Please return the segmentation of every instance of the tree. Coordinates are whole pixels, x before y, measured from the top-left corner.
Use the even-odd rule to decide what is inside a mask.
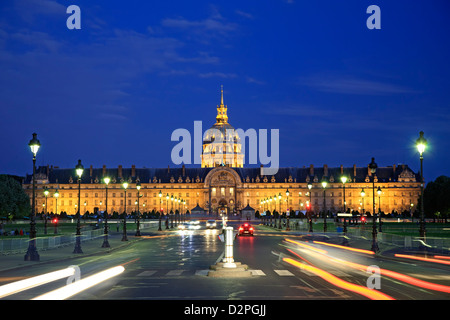
[[[438,212],[445,215],[445,218],[447,218],[447,214],[450,210],[450,177],[444,176],[440,176],[433,182],[428,183],[424,191],[424,205],[425,215],[429,217],[435,217],[435,213]],[[420,204],[420,198],[419,200],[419,206]]]
[[[31,211],[31,207],[30,200],[28,196],[23,189],[20,183],[14,178],[8,175],[0,175],[0,217],[7,217],[12,215],[12,218],[21,218],[25,216],[29,216]]]

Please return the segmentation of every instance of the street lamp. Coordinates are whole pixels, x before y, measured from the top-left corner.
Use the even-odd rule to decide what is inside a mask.
[[[140,210],[139,206],[140,194],[141,185],[140,182],[137,182],[136,185],[136,189],[138,190],[137,201],[137,227],[136,231],[135,236],[141,236],[140,229]]]
[[[48,215],[47,206],[47,197],[49,193],[49,191],[47,187],[45,187],[44,192],[45,200],[45,204],[44,221],[44,234],[47,234],[47,213]]]
[[[102,246],[104,248],[109,248],[110,246],[108,239],[108,186],[111,180],[109,177],[104,177],[103,180],[105,184],[105,206],[104,221],[105,219],[104,228],[104,240]]]
[[[180,197],[178,200],[178,217],[176,221],[176,225],[177,224],[181,222],[178,220],[180,220],[181,210],[181,204],[182,200]]]
[[[327,214],[326,207],[326,194],[327,180],[325,176],[323,176],[322,181],[321,183],[324,191],[323,192],[323,201],[324,215],[323,213],[324,221],[324,232],[328,231],[327,230],[327,225],[326,218]]]
[[[344,239],[347,232],[346,215],[345,217],[346,211],[346,207],[345,190],[345,183],[346,183],[348,178],[345,176],[341,176],[341,181],[343,185],[343,196],[344,214],[344,223],[343,227]]]
[[[364,188],[363,187],[360,193],[360,194],[362,198],[361,204],[362,206],[362,217],[366,216],[365,215],[364,203],[366,201],[364,200],[365,194]]]
[[[160,190],[158,195],[160,199],[159,214],[159,226],[158,231],[162,231],[161,225],[162,211],[161,203],[162,199],[162,194],[161,190]]]
[[[36,242],[36,229],[35,224],[36,226],[35,217],[35,197],[36,183],[35,179],[36,173],[36,155],[40,146],[40,142],[37,138],[37,133],[32,133],[33,138],[29,142],[29,146],[33,154],[33,173],[32,180],[33,178],[32,197],[32,209],[30,217],[30,239],[28,249],[26,254],[24,257],[24,261],[39,261],[40,259],[39,255],[37,251]]]
[[[273,212],[271,204],[273,200],[273,198],[269,196],[269,211],[271,211],[271,223],[270,225],[272,228],[273,224]],[[276,221],[275,224],[276,226]]]
[[[56,208],[55,217],[56,219],[54,221],[54,234],[57,234],[57,224],[58,208],[58,202],[59,194],[58,189],[56,189],[54,195],[53,195],[56,200]]]
[[[368,166],[371,172],[373,179],[373,209],[372,230],[372,250],[375,254],[376,253],[380,250],[379,249],[377,241],[377,234],[376,221],[375,200],[375,175],[377,167],[377,165],[375,162],[373,156],[371,162]]]
[[[171,223],[171,227],[169,228],[173,228],[173,219],[172,215],[173,211],[173,205],[174,197],[175,196],[171,195],[171,213],[169,213],[169,219]],[[176,201],[176,198],[175,199]]]
[[[282,197],[280,192],[278,196],[279,204],[279,229],[283,228],[282,227],[281,222],[282,215],[281,210],[281,199]],[[275,194],[275,201],[277,197]]]
[[[128,241],[126,230],[126,224],[127,214],[126,209],[127,201],[126,203],[127,193],[128,184],[125,180],[122,184],[123,187],[125,191],[125,198],[123,220],[123,235],[121,241]]]
[[[380,185],[377,189],[377,192],[379,200],[378,208],[379,216],[379,232],[382,232],[382,228],[381,213],[381,195],[382,191],[380,187]]]
[[[310,182],[309,181],[307,185],[309,192],[309,199],[310,197],[309,206],[309,232],[313,232],[312,219],[312,193],[311,195],[312,183]]]
[[[77,217],[76,237],[76,241],[75,246],[73,253],[83,253],[81,247],[81,237],[80,216],[80,207],[81,195],[81,177],[83,173],[84,169],[83,165],[81,164],[81,160],[78,160],[78,164],[75,167],[76,174],[78,177],[78,196]]]
[[[169,214],[168,207],[168,203],[170,198],[167,192],[166,197],[166,217],[165,222],[166,226],[166,230],[169,229],[169,223],[168,218],[169,220],[168,216]]]
[[[423,164],[423,154],[425,150],[427,145],[427,141],[424,137],[424,132],[422,131],[420,132],[420,136],[416,141],[416,146],[420,155],[420,177],[421,195],[420,200],[421,198],[420,204],[421,202],[420,215],[420,227],[419,232],[423,242],[424,240],[425,242],[426,232],[425,222],[424,215],[424,203],[423,199],[424,195],[424,187]]]
[[[286,191],[287,201],[286,199],[287,203],[287,209],[286,214],[287,218],[286,223],[286,231],[290,231],[289,222],[290,215],[289,204],[289,193],[290,195],[288,188]]]

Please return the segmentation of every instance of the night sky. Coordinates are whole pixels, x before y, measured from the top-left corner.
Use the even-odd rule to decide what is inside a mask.
[[[429,144],[424,156],[424,179],[430,181],[441,175],[450,175],[450,19],[449,0],[412,1],[352,0],[284,1],[280,0],[212,1],[60,0],[1,0],[0,8],[0,172],[22,176],[32,172],[32,155],[27,144],[35,131],[42,145],[37,156],[37,164],[73,168],[81,158],[84,166],[165,167],[172,166],[171,150],[178,143],[171,141],[171,134],[177,127],[193,131],[195,121],[203,121],[203,131],[214,124],[222,84],[230,123],[234,128],[280,129],[280,166],[359,166],[367,166],[373,156],[380,167],[405,163],[417,172],[420,164],[415,142],[422,129]],[[66,8],[73,3],[81,8],[81,30],[68,30]],[[369,30],[366,25],[368,5],[377,4],[381,10],[381,30]]]

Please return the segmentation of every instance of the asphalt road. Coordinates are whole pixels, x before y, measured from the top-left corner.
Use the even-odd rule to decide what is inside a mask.
[[[339,247],[332,247],[325,244],[341,244],[343,239],[334,234],[324,236],[318,233],[310,235],[293,232],[287,233],[266,226],[256,225],[255,237],[237,237],[234,242],[234,260],[247,265],[253,276],[244,278],[215,278],[206,276],[210,267],[222,259],[225,244],[218,237],[220,229],[206,230],[203,224],[200,229],[187,232],[169,231],[143,233],[139,241],[130,241],[129,245],[102,254],[77,256],[70,260],[37,265],[32,268],[12,269],[2,273],[2,279],[9,279],[9,282],[65,268],[72,264],[80,268],[81,279],[121,264],[125,270],[118,275],[68,298],[74,300],[250,300],[256,301],[273,300],[358,300],[381,299],[367,294],[368,280],[376,289],[368,291],[384,294],[386,298],[402,300],[449,300],[450,278],[450,264],[414,260],[396,257],[392,251],[377,256],[364,252],[355,252]],[[62,279],[5,297],[2,299],[27,300],[64,286],[68,279]],[[352,238],[347,247],[369,249],[370,242]],[[374,266],[373,272],[367,272],[367,266]],[[430,287],[431,283],[439,286]]]

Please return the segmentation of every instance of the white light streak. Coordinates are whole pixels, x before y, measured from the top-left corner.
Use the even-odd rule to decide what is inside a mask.
[[[34,298],[33,300],[64,300],[85,290],[102,282],[120,274],[126,269],[122,266],[116,266],[80,280],[50,292]]]
[[[75,268],[71,266],[65,269],[60,270],[41,275],[26,279],[0,286],[0,298],[20,292],[28,289],[48,283],[57,280],[64,278],[69,277],[75,274]]]

